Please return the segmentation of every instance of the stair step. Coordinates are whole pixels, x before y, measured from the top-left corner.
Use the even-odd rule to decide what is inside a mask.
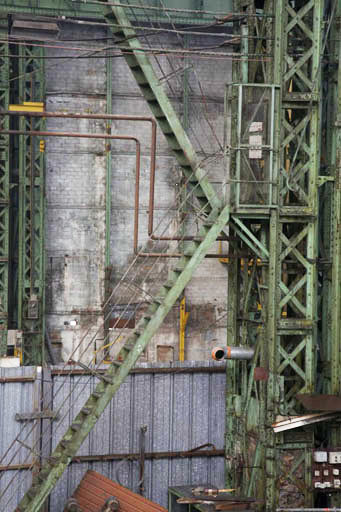
[[[104,392],[105,391],[100,392],[102,391],[93,391],[92,394],[92,396],[96,398],[97,399],[101,398],[103,396]]]
[[[171,147],[176,156],[178,162],[183,166],[188,166],[188,160],[183,151],[180,147],[174,147],[170,144]],[[167,139],[168,141],[168,136]]]
[[[135,344],[131,343],[127,343],[125,344],[124,344],[123,348],[128,351],[130,351],[134,349],[135,348]]]
[[[59,459],[60,455],[59,457],[55,456],[50,456],[49,458],[48,456],[48,460],[47,458],[49,464],[53,466],[57,464],[59,461]]]
[[[157,297],[156,298],[155,296],[154,301],[160,305],[164,302],[164,297],[160,296]]]
[[[122,362],[120,361],[114,360],[116,361],[112,361],[112,364],[118,368],[120,368],[122,366]]]
[[[86,416],[90,415],[92,411],[92,409],[88,407],[84,407],[80,410],[82,411],[80,412]]]
[[[209,229],[215,224],[215,221],[213,220],[206,220],[203,222],[203,226]]]
[[[164,288],[171,289],[174,285],[175,284],[174,280],[170,279],[166,281],[163,285]]]
[[[37,474],[35,478],[36,478],[38,482],[43,483],[45,480],[47,475],[45,475],[41,472]]]
[[[70,445],[71,441],[69,440],[64,440],[60,441],[59,445],[64,449],[68,449]]]
[[[102,380],[106,383],[111,385],[113,382],[113,377],[111,376],[110,376],[105,375],[101,376]]]
[[[78,432],[80,430],[81,426],[81,424],[79,423],[72,423],[70,428],[75,432]]]
[[[167,117],[161,116],[159,117],[158,118],[158,123],[163,133],[167,135],[173,133],[173,131],[166,118]]]
[[[185,267],[185,264],[181,265],[178,265],[176,266],[172,269],[171,270],[177,273],[182,273]]]
[[[145,75],[142,70],[136,69],[134,70],[132,70],[136,81],[137,81],[138,84],[147,84],[148,82],[148,81]]]
[[[195,251],[199,244],[197,240],[193,240],[186,248],[185,246],[184,253],[185,257],[189,257],[188,258],[192,257]]]
[[[27,496],[28,494],[29,498],[33,499],[36,495],[37,493],[37,489],[33,488],[35,487],[33,485],[27,492]]]
[[[156,101],[155,100],[155,96],[149,84],[145,84],[147,85],[140,85],[143,95],[148,102]]]
[[[154,99],[149,99],[151,100],[147,100],[148,104],[152,111],[154,115],[157,119],[164,116],[163,112],[158,102]],[[155,98],[154,95],[153,98]]]
[[[187,163],[187,159],[179,143],[177,138],[173,132],[169,134],[164,134],[171,149],[176,152],[177,157],[178,161],[182,162]]]

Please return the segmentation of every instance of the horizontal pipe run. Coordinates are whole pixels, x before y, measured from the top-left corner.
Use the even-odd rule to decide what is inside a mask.
[[[199,373],[225,373],[226,369],[225,364],[220,366],[209,366],[186,368],[177,367],[163,368],[162,367],[156,368],[134,368],[130,370],[129,374],[173,374],[184,373],[188,374]],[[60,370],[56,369],[52,369],[51,374],[52,376],[71,375],[91,375],[91,371],[80,369],[76,369],[72,370],[68,369],[62,369]],[[95,373],[105,373],[107,369],[97,369]]]
[[[37,377],[31,376],[33,377],[28,376],[26,377],[20,376],[22,377],[0,377],[0,384],[4,383],[16,383],[35,382],[37,379]]]
[[[225,449],[213,449],[211,450],[185,451],[153,452],[149,452],[145,453],[145,459],[152,460],[180,458],[207,457],[221,457],[225,455]],[[126,454],[116,454],[94,455],[86,455],[73,457],[71,461],[73,463],[100,462],[108,462],[118,460],[140,460],[140,453],[130,453]],[[16,471],[21,470],[28,470],[32,469],[32,464],[28,463],[26,464],[17,464],[0,466],[0,472],[8,471],[12,470]],[[38,465],[34,465],[34,471],[38,469]]]
[[[26,131],[22,130],[4,130],[0,129],[0,135],[16,135],[37,136],[56,137],[79,138],[99,139],[112,140],[133,140],[136,142],[140,142],[134,137],[128,136],[101,134],[80,133],[74,132],[62,132],[40,131],[30,130]]]
[[[75,113],[53,112],[45,112],[47,111],[39,112],[17,111],[0,111],[0,115],[33,117],[48,118],[87,119],[117,120],[128,121],[144,121],[151,122],[155,127],[156,132],[156,122],[153,117],[147,116],[115,115],[117,114],[83,114]]]
[[[251,360],[253,357],[255,352],[254,348],[248,347],[236,347],[229,346],[225,347],[215,347],[212,351],[212,358],[217,361],[220,361],[224,359],[239,360]]]
[[[214,457],[219,456],[224,456],[225,453],[223,449],[220,450],[214,449],[210,450],[202,450],[193,452],[191,451],[184,451],[162,452],[145,452],[145,459],[154,460],[165,458],[171,459],[172,458]],[[78,463],[87,462],[106,461],[127,459],[132,460],[140,460],[140,453],[132,453],[130,454],[119,454],[97,455],[81,456],[77,456],[72,459],[72,462],[80,462]]]

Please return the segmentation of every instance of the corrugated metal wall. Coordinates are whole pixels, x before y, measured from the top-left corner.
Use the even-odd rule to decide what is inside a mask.
[[[198,373],[193,373],[193,368],[219,366],[219,364],[204,362],[188,362],[181,364],[139,364],[138,368],[179,368],[177,373],[149,373],[129,375],[91,434],[79,451],[79,455],[124,454],[139,452],[139,435],[141,426],[147,426],[146,441],[146,452],[157,452],[190,450],[202,444],[213,443],[218,450],[224,447],[225,411],[225,376],[223,372],[211,373],[204,369]],[[167,508],[167,486],[194,483],[207,482],[221,486],[224,481],[224,457],[181,457],[171,459],[145,460],[145,496]],[[52,422],[53,449],[96,382],[96,378],[88,375],[54,375],[52,371],[51,385],[49,389],[49,380],[44,373],[44,387],[55,395],[53,410],[61,409],[59,415],[60,421]],[[139,478],[139,463],[135,461],[109,461],[101,462],[72,463],[52,494],[50,504],[50,511],[62,511],[67,498],[72,494],[87,469],[93,469],[116,481],[117,475],[121,483],[133,490],[137,490]],[[15,413],[32,409],[37,383],[0,384],[1,401],[8,396],[12,399],[8,415],[0,419],[2,454],[21,426],[14,418]],[[8,508],[0,507],[2,511],[12,511],[23,491],[22,485]],[[32,376],[33,368],[11,370],[11,374],[26,372]],[[45,431],[45,454],[49,453],[48,437]],[[3,476],[0,485],[7,479]],[[7,375],[9,370],[2,370]]]
[[[27,447],[33,446],[40,436],[40,422],[30,423],[23,429],[23,423],[14,419],[17,413],[22,414],[40,410],[41,384],[42,373],[40,368],[26,367],[19,368],[0,368],[0,467],[9,465],[13,467],[24,463],[30,465],[33,461],[32,454]],[[7,471],[0,471],[0,508],[1,512],[13,511],[20,498],[31,484],[31,472],[27,470],[17,470],[12,469]],[[18,437],[22,444],[14,440]]]

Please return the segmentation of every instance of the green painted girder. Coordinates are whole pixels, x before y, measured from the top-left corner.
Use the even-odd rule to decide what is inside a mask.
[[[142,47],[123,7],[111,7],[104,10],[104,14],[108,24],[112,23],[121,26],[122,28],[110,26],[111,30],[116,37],[125,41],[117,46],[131,47],[131,53],[124,52],[125,59],[134,76],[139,87],[178,162],[185,177],[188,181],[189,188],[194,190],[194,194],[203,207],[209,201],[208,213],[211,208],[219,208],[221,203],[207,177],[205,170],[200,167],[198,159],[193,147],[169,99],[155,73],[149,58],[144,52],[138,51]]]
[[[23,357],[23,365],[41,365],[44,360],[45,300],[44,229],[45,209],[45,153],[40,151],[38,138],[21,135],[19,139],[19,241],[18,292],[18,328],[23,331],[22,343]],[[19,93],[18,104],[27,101],[35,101],[44,102],[45,96],[44,59],[44,48],[26,45],[19,47],[20,56],[19,63]],[[20,117],[19,124],[21,130],[45,130],[45,120],[41,118]],[[27,72],[31,78],[27,81]]]
[[[71,461],[109,403],[153,336],[161,325],[166,316],[189,282],[195,270],[202,261],[229,219],[229,207],[225,206],[222,210],[212,212],[199,231],[199,237],[203,237],[201,241],[193,241],[186,249],[184,255],[170,273],[169,279],[163,286],[154,302],[133,332],[127,339],[118,356],[123,362],[113,362],[108,369],[78,414],[50,457],[43,465],[37,479],[37,484],[31,487],[20,502],[16,512],[38,512],[47,497]]]

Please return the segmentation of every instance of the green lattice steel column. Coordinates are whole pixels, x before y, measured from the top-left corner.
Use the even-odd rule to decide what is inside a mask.
[[[265,55],[273,55],[271,62],[249,63],[248,79],[257,83],[249,83],[247,88],[236,85],[231,86],[232,124],[230,171],[234,181],[230,187],[232,217],[230,225],[241,240],[241,247],[247,248],[262,261],[262,291],[259,295],[262,306],[264,342],[260,344],[259,360],[248,366],[237,364],[231,388],[242,395],[234,398],[235,403],[251,404],[250,393],[256,404],[258,399],[260,427],[257,434],[258,444],[254,454],[253,465],[259,468],[252,470],[248,491],[262,494],[255,482],[266,482],[266,510],[273,510],[281,504],[278,500],[279,481],[287,480],[294,486],[303,474],[304,493],[297,487],[305,506],[311,501],[309,463],[313,437],[311,432],[298,443],[295,434],[275,435],[271,425],[279,414],[298,414],[297,392],[314,392],[316,385],[317,303],[318,213],[318,178],[320,159],[321,68],[320,59],[322,51],[323,1],[303,0],[299,2],[273,0],[264,2],[263,19],[248,21],[248,35],[262,40],[250,43],[249,51],[263,52],[262,31],[266,30],[267,39]],[[241,201],[241,182],[246,197],[248,182],[241,175],[243,158],[251,176],[253,169],[246,152],[249,127],[240,129],[252,110],[255,117],[262,102],[259,86],[264,83],[272,86],[272,101],[261,107],[268,110],[273,101],[273,124],[267,126],[273,136],[271,144],[272,158],[269,177],[271,181],[269,206],[252,200],[252,195]],[[243,461],[248,460],[245,420],[234,407],[228,407],[227,427],[231,430],[233,426],[244,438]],[[266,383],[259,383],[259,393],[252,393],[253,364],[258,364],[269,371]],[[294,450],[297,456],[289,469],[281,466],[281,457],[289,450]],[[237,1],[234,8],[240,11],[244,7],[254,19],[255,3]],[[238,323],[234,330],[234,340],[239,343],[240,329]],[[248,397],[244,397],[246,372],[249,376]],[[239,304],[237,284],[231,291]],[[254,176],[253,183],[256,189],[258,179]],[[234,82],[242,82],[235,73]],[[237,280],[231,275],[232,286]],[[245,68],[242,76],[246,77]]]
[[[9,225],[10,187],[9,140],[9,136],[0,135],[0,140],[0,356],[6,354],[7,348],[8,308],[8,289],[9,267]],[[7,110],[9,103],[9,75],[10,71],[9,62],[9,46],[8,42],[0,42],[0,109]],[[0,18],[0,32],[2,40],[7,39],[8,29],[8,25],[7,16]],[[2,125],[5,130],[9,130],[9,119],[3,118]]]
[[[19,263],[18,304],[18,326],[23,332],[23,364],[28,365],[41,365],[44,359],[45,303],[44,262],[44,219],[45,199],[44,170],[45,154],[38,138],[21,135],[19,139]],[[19,63],[19,103],[30,101],[37,102],[43,102],[45,97],[44,62],[44,49],[28,44],[19,47],[20,56]],[[45,122],[44,118],[32,118],[28,116],[20,119],[20,130],[44,130]]]
[[[296,397],[297,393],[313,393],[316,389],[317,305],[318,286],[317,275],[318,241],[318,177],[320,165],[321,57],[322,50],[323,0],[305,1],[294,4],[287,0],[282,0],[282,49],[280,75],[281,82],[280,147],[279,224],[278,254],[280,269],[277,288],[280,292],[277,308],[277,336],[275,348],[277,359],[274,369],[274,373],[278,382],[283,382],[281,411],[278,396],[267,397],[278,407],[273,408],[276,414],[295,414],[300,411]],[[282,437],[277,435],[277,449],[274,453],[274,475],[269,481],[267,506],[270,511],[278,501],[276,494],[276,482],[286,479],[297,487],[300,496],[297,506],[308,506],[313,504],[313,494],[311,490],[311,449],[313,445],[313,428],[305,434],[300,432],[301,440],[297,443],[297,433],[289,431]],[[279,462],[287,450],[295,450],[295,458],[289,469]],[[291,43],[296,36],[296,50]],[[301,479],[302,486],[300,491],[297,482]],[[268,396],[273,391],[268,389]]]

